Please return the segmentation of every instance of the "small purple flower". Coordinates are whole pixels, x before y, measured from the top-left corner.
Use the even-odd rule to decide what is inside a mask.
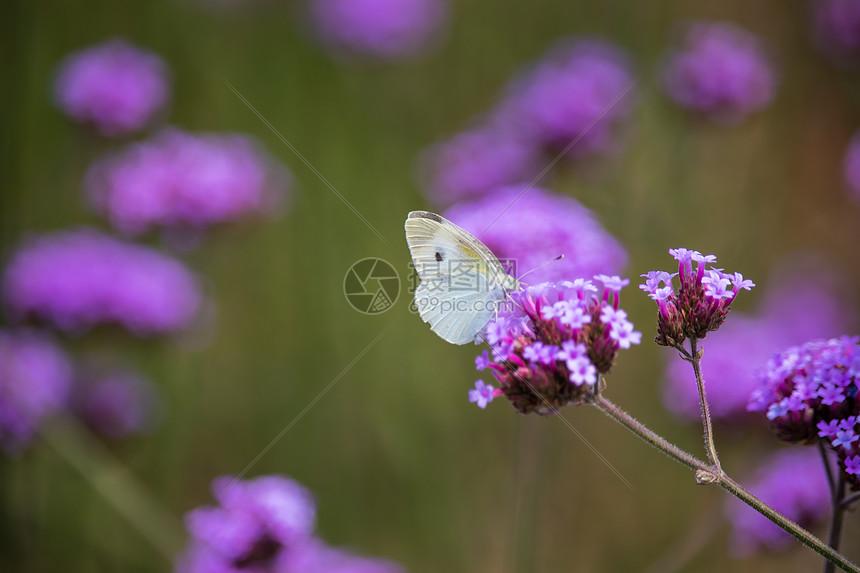
[[[93,230],[84,228],[31,238],[15,252],[3,275],[2,292],[10,315],[17,320],[33,317],[66,331],[81,331],[102,323],[118,324],[139,335],[167,334],[189,327],[201,308],[202,296],[194,276],[182,263],[152,249],[118,240]]]
[[[44,419],[65,406],[71,382],[72,367],[65,353],[47,336],[30,330],[0,330],[0,448],[11,454],[20,451],[30,442]]]
[[[531,140],[513,130],[491,125],[485,125],[456,135],[449,140],[431,147],[424,155],[421,162],[421,178],[429,196],[436,204],[450,204],[479,197],[502,187],[522,182],[537,174],[536,167],[539,151]]]
[[[630,283],[630,279],[624,279],[618,276],[611,276],[603,274],[595,275],[594,279],[604,284],[604,286],[607,290],[618,293],[626,286]]]
[[[559,352],[559,348],[553,345],[545,344],[539,341],[537,341],[523,349],[523,358],[533,362],[538,362],[544,365],[551,364],[555,359],[556,354]]]
[[[582,386],[583,384],[592,385],[597,382],[597,372],[595,367],[586,356],[578,356],[572,359],[568,359],[565,364],[570,372],[569,378],[570,382],[577,386]]]
[[[592,321],[592,317],[587,312],[585,308],[573,302],[562,301],[561,305],[563,303],[568,306],[558,320],[563,325],[567,326],[574,330],[580,329],[584,326]]]
[[[128,235],[136,235],[154,227],[173,229],[201,229],[208,226],[232,221],[271,210],[278,202],[289,182],[289,175],[285,168],[276,165],[252,138],[240,135],[190,134],[174,129],[166,129],[148,141],[134,144],[121,153],[104,158],[93,165],[86,177],[90,200],[95,209],[106,216],[117,229]]]
[[[860,5],[854,0],[812,0],[810,4],[813,18],[813,33],[815,41],[820,50],[838,64],[848,66],[856,65],[860,57]]]
[[[741,274],[728,275],[717,269],[705,269],[706,264],[716,262],[715,255],[703,255],[697,251],[681,248],[668,251],[678,262],[678,274],[680,286],[677,292],[666,290],[672,287],[671,277],[665,288],[658,285],[666,280],[666,272],[652,271],[646,274],[647,280],[640,288],[649,294],[658,304],[658,321],[656,343],[665,346],[679,347],[686,338],[705,338],[708,332],[717,330],[723,323],[740,288],[750,289],[754,284],[744,280]],[[733,292],[727,288],[732,281],[739,281]]]
[[[627,313],[622,309],[615,309],[612,307],[604,307],[601,312],[600,319],[601,322],[611,327],[620,324],[627,322]]]
[[[475,358],[475,362],[476,370],[480,371],[485,369],[489,367],[491,361],[489,358],[488,353],[486,350],[480,355]]]
[[[112,40],[66,56],[61,64],[56,78],[55,97],[58,107],[76,121],[93,124],[103,135],[114,136],[136,131],[144,127],[165,104],[169,96],[169,81],[166,67],[160,58],[153,54],[135,47],[121,40]]]
[[[561,348],[556,355],[556,359],[564,361],[573,360],[580,357],[587,357],[587,349],[585,345],[574,340],[567,340],[562,343]]]
[[[824,438],[835,436],[840,427],[840,421],[836,420],[826,421],[822,420],[815,425],[819,429],[818,436]],[[769,414],[767,418],[772,419]]]
[[[488,325],[486,338],[492,349],[493,362],[489,365],[500,386],[492,395],[504,395],[519,412],[551,415],[560,407],[585,403],[601,390],[597,383],[600,376],[611,369],[619,350],[638,343],[637,333],[632,333],[632,323],[623,318],[623,333],[615,332],[599,319],[610,311],[613,316],[626,317],[626,313],[617,309],[618,292],[612,290],[607,298],[599,297],[590,281],[579,280],[535,285],[511,295],[515,303],[511,315],[504,315]],[[542,309],[553,308],[564,313],[570,305],[580,309],[591,319],[568,324],[558,318],[555,312],[547,314]],[[470,400],[478,401],[483,387],[477,385],[470,393]]]
[[[647,273],[639,276],[646,278],[646,282],[639,285],[640,290],[651,293],[653,293],[661,289],[661,284],[669,288],[669,294],[673,292],[671,285],[672,277],[677,276],[664,271],[648,271]],[[669,295],[665,295],[661,298],[664,298]]]
[[[821,403],[829,406],[845,400],[845,397],[842,391],[842,389],[837,386],[828,384],[818,388],[817,395],[821,400]]]
[[[111,440],[121,440],[137,434],[142,434],[153,428],[158,407],[158,398],[156,388],[150,381],[138,374],[126,371],[115,371],[99,375],[82,375],[73,389],[71,402],[74,410],[81,419],[97,433]]]
[[[773,420],[785,415],[789,413],[788,403],[788,399],[784,399],[779,402],[770,404],[767,410],[766,416],[768,420]]]
[[[752,480],[746,484],[749,490],[782,514],[805,527],[816,524],[828,515],[830,507],[830,497],[827,479],[818,453],[814,447],[782,451],[771,456],[760,466]],[[748,554],[760,546],[775,550],[789,546],[793,537],[748,506],[732,497],[726,509],[733,525],[732,550],[740,556]]]
[[[299,484],[285,477],[273,475],[242,481],[235,481],[228,476],[217,478],[213,481],[213,492],[220,505],[216,507],[200,507],[185,515],[186,526],[192,538],[191,545],[179,560],[176,570],[185,573],[227,572],[243,570],[260,571],[285,559],[284,555],[310,541],[315,524],[316,508],[310,493]]]
[[[860,455],[857,455],[846,459],[844,464],[845,468],[845,473],[855,476],[860,477]]]
[[[560,150],[577,141],[567,152],[573,157],[591,153],[612,151],[618,144],[617,130],[631,115],[635,98],[627,92],[634,82],[632,67],[626,54],[611,44],[597,40],[579,40],[558,46],[536,64],[534,68],[513,82],[508,94],[497,111],[498,117],[538,142]]]
[[[336,52],[348,52],[369,57],[384,59],[397,59],[413,56],[430,46],[439,34],[446,18],[448,4],[443,0],[309,0],[310,15],[323,41]]]
[[[736,295],[741,289],[749,291],[757,285],[750,280],[744,279],[742,274],[736,271],[731,278],[731,282],[733,285],[733,291]]]
[[[634,325],[627,320],[626,322],[613,324],[610,329],[610,336],[618,345],[622,349],[629,349],[632,345],[636,345],[640,344],[642,335],[641,332],[634,331]]]
[[[469,391],[469,401],[472,403],[476,403],[479,408],[484,409],[495,398],[495,390],[493,386],[488,384],[485,384],[483,380],[477,380],[475,383],[475,389]]]
[[[831,443],[834,449],[841,447],[846,450],[850,450],[852,448],[852,444],[860,438],[853,430],[838,430],[834,438]]]
[[[676,103],[691,110],[703,113],[720,122],[733,123],[742,121],[750,114],[764,109],[772,100],[776,92],[777,78],[772,65],[759,39],[754,35],[733,24],[726,22],[695,22],[688,27],[683,46],[669,57],[665,71],[665,85],[667,93]]]
[[[617,273],[626,264],[627,254],[619,242],[602,228],[590,211],[570,197],[556,195],[539,188],[531,188],[524,192],[524,187],[503,188],[474,202],[458,204],[445,212],[444,216],[480,238],[496,255],[506,259],[514,259],[519,272],[532,270],[563,253],[564,259],[551,262],[528,276],[531,281],[555,281],[593,275],[599,273]]]

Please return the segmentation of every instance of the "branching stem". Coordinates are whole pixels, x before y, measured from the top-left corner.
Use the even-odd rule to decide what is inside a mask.
[[[589,402],[632,432],[638,437],[689,468],[696,470],[697,484],[718,484],[803,543],[842,569],[854,573],[860,573],[860,567],[818,538],[759,499],[732,479],[715,465],[710,465],[676,446],[654,432],[603,396],[597,394]]]

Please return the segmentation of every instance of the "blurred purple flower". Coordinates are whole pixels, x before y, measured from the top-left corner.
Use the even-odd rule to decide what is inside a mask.
[[[860,201],[860,134],[856,134],[850,142],[844,157],[844,177],[849,189],[855,200]]]
[[[5,302],[11,316],[19,320],[32,316],[63,330],[80,331],[101,323],[116,323],[139,335],[167,334],[190,326],[201,306],[201,292],[192,273],[180,262],[154,250],[118,240],[90,229],[78,229],[31,238],[15,252],[4,274],[2,289]]]
[[[29,443],[43,419],[52,413],[64,407],[71,383],[72,367],[65,353],[47,336],[28,330],[12,331],[0,331],[0,447],[8,453],[17,452]]]
[[[174,129],[167,129],[146,142],[134,144],[122,153],[102,159],[91,168],[86,179],[91,201],[97,210],[106,215],[116,228],[125,234],[139,234],[153,227],[201,229],[206,226],[230,221],[267,210],[275,205],[288,181],[286,168],[278,168],[253,140],[241,135],[190,134]]]
[[[475,383],[475,388],[468,392],[469,401],[472,403],[476,403],[479,408],[484,409],[497,395],[501,395],[502,391],[496,390],[491,384],[485,384],[483,380],[477,380]],[[488,361],[484,364],[484,368],[489,367],[492,363]],[[487,353],[485,350],[483,355],[478,358],[484,357]]]
[[[813,20],[813,37],[820,50],[831,58],[837,63],[845,65],[856,64],[860,58],[860,4],[855,0],[812,0],[810,4]]]
[[[792,255],[763,281],[769,287],[755,312],[749,316],[734,310],[719,331],[709,335],[701,366],[706,385],[711,415],[714,419],[734,420],[749,417],[746,407],[750,395],[758,384],[756,374],[773,354],[786,347],[809,339],[831,336],[835,333],[851,331],[855,323],[856,311],[845,294],[851,290],[844,276],[820,261],[821,254]],[[688,363],[672,357],[667,364],[663,401],[667,408],[685,421],[700,420],[699,400],[691,369]]]
[[[782,451],[768,457],[758,469],[753,479],[746,484],[749,490],[772,507],[802,526],[809,527],[827,516],[830,509],[830,492],[821,458],[817,449],[809,447]],[[727,507],[727,513],[733,525],[732,540],[732,550],[739,556],[747,555],[760,546],[773,550],[781,549],[791,544],[794,538],[759,513],[735,498],[731,498]]]
[[[230,476],[217,477],[212,484],[212,490],[220,506],[197,508],[186,514],[185,521],[193,541],[188,551],[179,560],[176,570],[188,573],[281,570],[279,564],[285,557],[285,553],[308,542],[315,527],[316,509],[310,492],[296,482],[285,477],[273,475],[260,477],[250,480],[236,481]]]
[[[138,374],[125,371],[114,371],[103,375],[81,374],[73,388],[71,401],[73,409],[82,420],[97,433],[111,440],[121,440],[137,434],[141,434],[151,429],[154,423],[158,404],[157,390],[150,381]]]
[[[469,203],[461,203],[447,210],[444,216],[478,237],[499,257],[516,261],[516,272],[520,274],[532,270],[563,253],[564,258],[550,263],[528,276],[530,282],[572,280],[601,273],[617,274],[627,262],[627,254],[621,244],[596,221],[592,212],[570,197],[557,195],[541,188],[530,188],[523,194],[524,186],[497,189],[493,194]]]
[[[430,148],[421,160],[423,185],[427,188],[427,194],[436,204],[449,204],[481,196],[500,187],[524,181],[537,174],[536,161],[540,150],[532,141],[513,130],[490,125],[484,125],[458,134],[449,140]]]
[[[439,33],[446,17],[447,7],[445,0],[308,0],[311,17],[323,41],[336,51],[344,51],[381,59],[396,59],[414,55],[430,45]]]
[[[121,40],[114,39],[67,56],[60,65],[56,78],[55,97],[58,107],[76,121],[93,124],[103,135],[114,136],[136,131],[144,127],[165,104],[169,96],[169,85],[167,69],[161,59],[153,54],[135,47]]]
[[[553,50],[535,65],[533,69],[514,81],[496,113],[501,123],[510,122],[516,130],[542,143],[561,149],[578,140],[568,153],[572,156],[612,150],[616,143],[615,132],[621,122],[630,116],[635,98],[626,91],[634,82],[631,65],[625,53],[611,44],[597,40],[581,40],[565,44]]]
[[[750,114],[764,109],[774,97],[778,81],[772,64],[758,37],[729,22],[695,22],[688,27],[682,47],[670,55],[665,71],[665,87],[670,98],[683,107],[705,114],[717,121],[727,123],[737,123],[743,120]]]
[[[191,545],[178,559],[176,569],[179,573],[239,573],[243,572],[294,573],[404,573],[400,567],[390,562],[363,558],[327,546],[313,536],[316,508],[310,492],[296,482],[283,476],[272,475],[234,482],[232,477],[215,478],[212,488],[220,506],[198,508],[186,514],[186,524],[192,538]]]

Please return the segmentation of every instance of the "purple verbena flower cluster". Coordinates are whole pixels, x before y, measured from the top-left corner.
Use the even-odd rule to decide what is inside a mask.
[[[765,283],[769,286],[752,314],[743,314],[733,309],[732,317],[707,339],[706,358],[700,364],[706,382],[711,418],[731,420],[733,428],[738,428],[738,422],[755,418],[746,408],[749,397],[758,384],[757,372],[775,353],[786,347],[799,344],[807,340],[853,330],[856,324],[856,310],[847,295],[852,289],[843,270],[823,263],[821,253],[794,254],[779,265]],[[668,359],[663,396],[666,407],[686,421],[699,421],[701,415],[697,387],[690,383],[690,367],[685,361]]]
[[[72,365],[63,351],[48,336],[29,330],[12,331],[4,330],[0,332],[0,447],[8,453],[18,452],[31,441],[39,426],[45,418],[65,406],[72,379]]]
[[[556,195],[541,188],[529,188],[525,194],[523,185],[499,189],[494,193],[472,202],[458,204],[444,212],[444,216],[481,239],[496,255],[505,259],[515,259],[518,273],[530,271],[563,253],[564,258],[548,264],[528,276],[533,282],[556,281],[603,273],[610,274],[619,273],[627,262],[627,254],[622,245],[596,221],[592,212],[572,198]]]
[[[153,227],[201,229],[210,225],[233,221],[252,214],[263,212],[275,205],[288,181],[288,171],[275,165],[252,138],[241,135],[192,134],[169,128],[146,142],[134,144],[121,153],[98,161],[88,172],[87,183],[90,199],[96,210],[105,215],[118,230],[129,235],[139,234]]]
[[[675,102],[686,108],[703,113],[720,122],[735,123],[766,107],[776,94],[777,78],[772,65],[760,41],[756,36],[733,24],[726,22],[695,22],[688,27],[682,47],[670,56],[665,71],[665,87],[668,94]]]
[[[292,573],[402,573],[401,569],[392,563],[353,556],[346,552],[328,547],[314,536],[316,506],[309,491],[294,481],[283,476],[271,475],[248,480],[235,480],[228,476],[216,478],[211,487],[220,506],[196,508],[187,514],[185,520],[192,539],[190,546],[178,559],[176,570],[180,573],[239,573],[243,572]]]
[[[484,336],[492,351],[485,351],[475,360],[478,371],[489,367],[500,386],[498,390],[480,380],[469,394],[469,399],[483,409],[495,397],[504,395],[520,413],[554,414],[562,406],[582,404],[601,391],[599,378],[610,370],[620,349],[627,349],[641,341],[641,333],[635,331],[624,310],[619,308],[620,290],[630,282],[617,276],[598,275],[594,279],[603,284],[602,296],[592,281],[582,279],[537,285],[510,295],[517,312],[506,312],[487,326]]]
[[[55,99],[61,110],[77,121],[93,124],[103,135],[114,136],[136,131],[145,126],[166,103],[169,96],[169,81],[166,67],[160,58],[153,54],[135,47],[121,40],[112,40],[66,56],[61,64],[56,78]]]
[[[3,276],[2,291],[10,315],[17,320],[33,317],[66,331],[80,331],[102,323],[118,324],[139,335],[167,334],[189,327],[201,308],[202,296],[195,277],[182,263],[150,248],[121,241],[90,229],[79,229],[31,238],[15,252]]]
[[[860,4],[854,0],[812,0],[810,4],[813,20],[813,35],[819,49],[840,65],[856,65],[860,59]]]
[[[111,371],[97,374],[81,373],[73,387],[71,401],[71,408],[83,422],[99,435],[111,440],[121,440],[144,433],[153,427],[158,409],[158,397],[156,389],[152,382],[139,374],[128,371]]]
[[[554,155],[575,142],[568,152],[573,157],[610,151],[617,147],[619,129],[632,112],[634,99],[628,92],[633,84],[632,67],[625,53],[611,44],[596,40],[580,40],[566,43],[549,52],[527,71],[510,82],[501,101],[477,126],[433,147],[425,154],[423,164],[427,191],[436,202],[446,204],[495,192],[499,188],[524,182],[537,175],[535,168],[546,151]]]
[[[445,0],[309,0],[310,15],[323,41],[332,49],[380,59],[398,59],[415,55],[428,47],[439,34],[446,18],[447,4]]]
[[[720,269],[706,269],[706,265],[716,262],[717,257],[682,248],[668,250],[678,262],[678,273],[673,274],[665,271],[651,271],[642,275],[647,281],[639,286],[658,304],[658,321],[656,343],[665,346],[680,347],[686,338],[704,339],[708,332],[717,330],[724,321],[740,289],[749,290],[756,285],[751,281],[744,279],[740,273],[726,274]],[[679,276],[680,285],[677,294],[672,286],[674,276]]]
[[[860,372],[860,336],[844,337],[825,340],[815,340],[786,350],[771,359],[759,377],[760,385],[751,396],[748,406],[749,411],[765,412],[776,437],[787,442],[802,443],[823,440],[835,451],[849,483],[855,488],[860,489],[860,411],[860,399],[857,395]]]
[[[827,478],[818,453],[813,447],[780,451],[764,460],[751,483],[747,484],[748,489],[769,505],[802,526],[808,527],[824,519],[830,511],[830,496]],[[732,539],[732,549],[740,556],[747,555],[760,545],[773,551],[790,545],[794,538],[765,517],[737,499],[731,497],[726,509],[733,526]]]

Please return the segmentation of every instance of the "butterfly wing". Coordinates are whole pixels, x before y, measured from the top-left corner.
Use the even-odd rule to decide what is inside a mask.
[[[424,211],[410,212],[405,224],[406,236],[415,267],[421,281],[415,293],[415,301],[421,318],[443,339],[454,344],[464,344],[473,340],[495,315],[508,290],[515,288],[516,281],[506,273],[498,260],[486,246],[466,231],[438,215]],[[458,276],[473,280],[475,284],[457,284]]]

